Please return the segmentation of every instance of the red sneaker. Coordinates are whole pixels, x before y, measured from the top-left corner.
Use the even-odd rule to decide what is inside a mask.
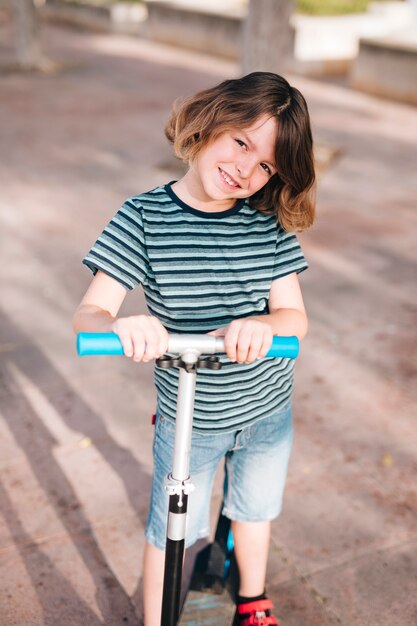
[[[271,613],[273,606],[271,600],[267,599],[265,599],[237,605],[237,613],[236,615],[239,619],[235,621],[241,626],[279,626],[278,620]]]

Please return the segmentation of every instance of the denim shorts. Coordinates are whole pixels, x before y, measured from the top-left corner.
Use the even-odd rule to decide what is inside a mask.
[[[196,488],[189,496],[185,546],[189,547],[199,539],[210,534],[210,499],[214,479],[219,463],[223,460],[225,469],[223,514],[230,519],[245,522],[268,521],[278,516],[281,510],[283,495],[292,443],[292,421],[291,402],[274,414],[242,429],[222,434],[201,434],[193,433],[192,440],[190,466],[191,481]],[[171,471],[175,425],[158,412],[156,420],[153,446],[154,464],[150,511],[145,533],[147,541],[161,550],[165,549],[168,506],[168,496],[164,486],[164,479]]]

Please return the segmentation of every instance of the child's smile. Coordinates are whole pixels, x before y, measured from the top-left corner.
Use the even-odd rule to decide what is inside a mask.
[[[220,167],[218,169],[221,176],[225,184],[226,188],[233,190],[240,189],[242,185],[240,185]]]

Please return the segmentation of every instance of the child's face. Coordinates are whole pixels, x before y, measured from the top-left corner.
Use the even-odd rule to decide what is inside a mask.
[[[278,129],[276,119],[264,115],[248,128],[226,131],[200,151],[192,166],[193,173],[198,178],[208,200],[225,201],[250,197],[264,186],[277,170],[275,164],[275,145]]]

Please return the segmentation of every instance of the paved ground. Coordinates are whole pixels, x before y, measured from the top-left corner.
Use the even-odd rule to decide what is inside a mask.
[[[141,556],[151,469],[149,416],[154,402],[151,367],[134,365],[118,358],[77,359],[70,324],[71,315],[89,282],[89,275],[79,262],[100,229],[126,197],[179,175],[161,130],[172,100],[228,76],[237,68],[128,38],[86,34],[50,27],[44,32],[47,54],[64,65],[60,74],[28,76],[4,73],[0,78],[1,151],[0,174],[1,261],[0,380],[0,617],[1,626],[108,626],[140,623]],[[317,142],[340,155],[321,175],[317,224],[301,238],[312,268],[301,278],[312,323],[298,363],[295,405],[296,436],[283,515],[274,525],[268,584],[284,626],[413,626],[417,624],[416,349],[416,303],[417,163],[415,145],[417,110],[376,100],[329,83],[293,78],[309,100]],[[132,295],[125,310],[138,311],[144,307],[140,294]]]

